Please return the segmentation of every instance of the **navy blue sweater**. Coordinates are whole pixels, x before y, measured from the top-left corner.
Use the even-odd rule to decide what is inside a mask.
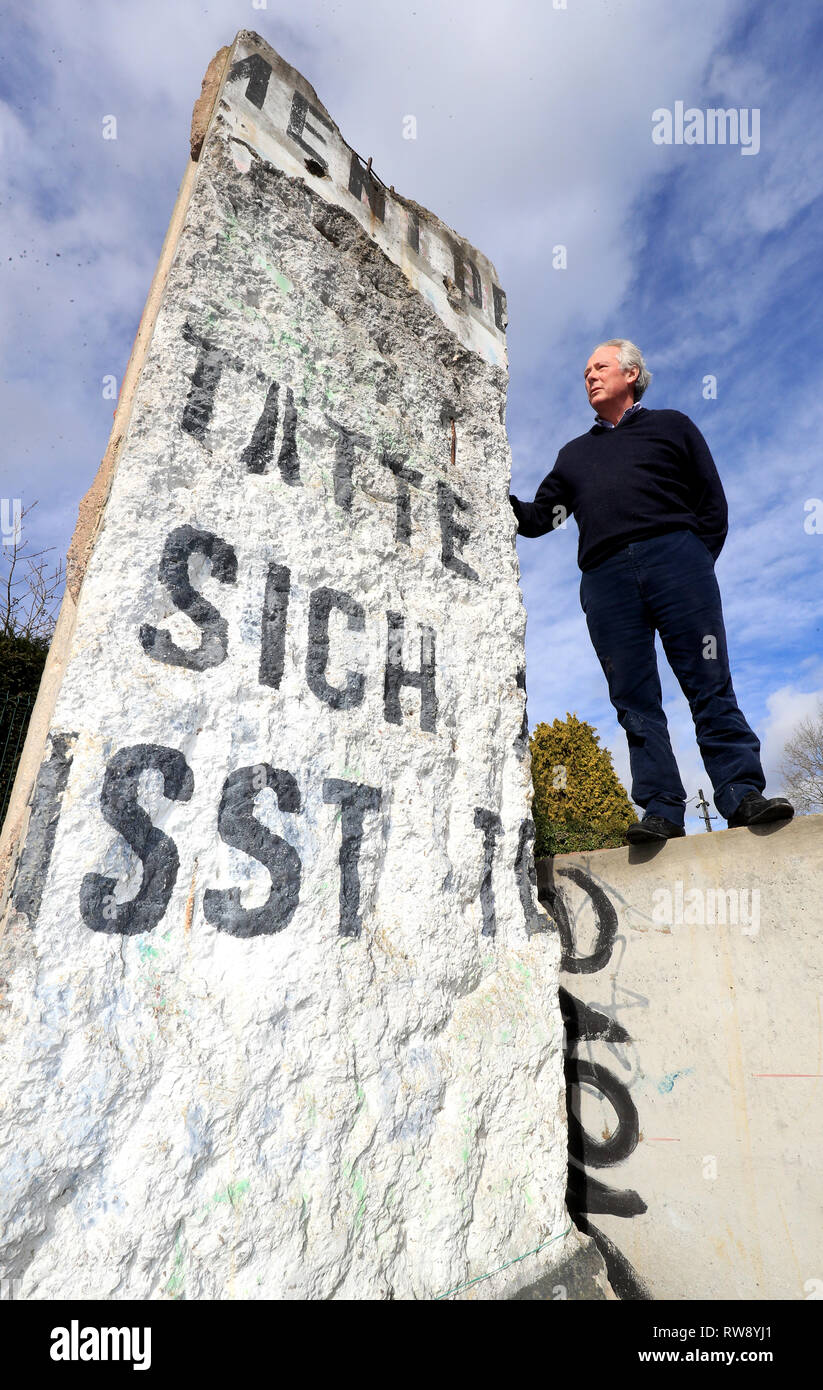
[[[611,430],[597,424],[561,448],[553,468],[540,485],[533,503],[522,502],[510,493],[520,535],[538,537],[560,525],[568,513],[574,515],[579,527],[578,564],[582,571],[589,570],[631,542],[685,527],[699,535],[716,561],[729,530],[727,505],[721,482],[706,441],[692,420],[677,410],[643,408]]]

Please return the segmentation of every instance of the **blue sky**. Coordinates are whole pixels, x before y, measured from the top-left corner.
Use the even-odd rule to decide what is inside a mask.
[[[737,699],[761,739],[770,795],[780,791],[778,768],[785,739],[823,696],[823,534],[807,533],[805,502],[823,496],[823,393],[821,389],[823,141],[818,92],[823,13],[816,0],[793,0],[791,7],[737,0],[573,0],[558,10],[551,0],[412,0],[414,8],[359,1],[235,2],[46,0],[7,19],[0,63],[2,418],[1,493],[33,502],[32,541],[65,556],[81,499],[106,448],[114,405],[101,394],[104,375],[122,377],[186,160],[191,108],[210,57],[242,27],[255,29],[311,81],[348,140],[397,190],[430,208],[492,258],[508,296],[510,380],[507,423],[514,458],[512,491],[529,499],[562,445],[592,423],[581,380],[586,357],[603,338],[625,335],[641,344],[655,378],[644,401],[681,410],[695,419],[710,444],[728,497],[731,529],[718,565]],[[576,713],[596,726],[626,787],[630,785],[627,751],[578,605],[577,525],[518,546],[528,616],[527,661],[530,723]],[[746,157],[739,146],[659,145],[652,140],[653,111],[688,106],[760,110],[760,150]],[[672,740],[688,795],[712,790],[697,750],[688,707],[661,653],[660,670]],[[403,139],[403,117],[417,116],[417,140]],[[118,140],[101,138],[107,115],[117,116]],[[565,245],[567,269],[553,269],[552,250]],[[717,378],[717,399],[703,399],[705,376]]]

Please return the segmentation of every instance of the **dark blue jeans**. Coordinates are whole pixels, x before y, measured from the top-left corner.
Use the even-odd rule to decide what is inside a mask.
[[[765,789],[759,741],[739,709],[731,679],[720,595],[710,551],[694,532],[684,529],[630,544],[581,577],[580,598],[593,644],[607,679],[610,698],[628,740],[632,778],[631,798],[648,813],[684,825],[686,795],[670,743],[655,652],[655,631],[659,632],[666,657],[690,706],[700,752],[712,784],[717,811],[728,820],[748,791]]]

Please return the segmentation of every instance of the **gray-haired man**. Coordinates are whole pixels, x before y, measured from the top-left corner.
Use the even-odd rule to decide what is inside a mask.
[[[655,653],[655,632],[659,631],[665,654],[690,705],[702,759],[713,785],[715,806],[732,827],[790,818],[794,809],[785,798],[765,799],[759,741],[739,709],[731,679],[720,595],[713,568],[727,535],[727,503],[707,442],[691,420],[676,410],[648,410],[639,402],[651,379],[639,349],[625,338],[599,344],[585,366],[584,383],[597,420],[589,431],[563,447],[531,504],[510,496],[521,536],[534,537],[548,533],[573,513],[579,527],[580,599],[594,646],[607,679],[610,697],[629,742],[633,800],[646,810],[642,821],[626,832],[632,843],[653,842],[684,835],[686,794],[670,744]]]

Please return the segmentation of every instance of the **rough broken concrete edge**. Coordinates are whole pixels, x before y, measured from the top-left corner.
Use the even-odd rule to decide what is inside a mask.
[[[28,827],[34,786],[43,757],[52,716],[71,647],[82,581],[102,525],[105,509],[130,422],[136,390],[149,349],[169,273],[173,263],[200,167],[194,156],[186,166],[122,382],[108,445],[92,484],[79,503],[78,517],[67,555],[65,591],[29,725],[0,837],[0,940],[8,922],[11,893]],[[202,127],[203,135],[197,146],[198,157],[230,68],[232,47],[221,48],[208,66],[192,116],[192,150]]]
[[[337,135],[345,148],[363,159],[345,137],[339,125],[320,99],[315,89],[302,72],[292,66],[283,55],[254,30],[242,29],[237,32],[232,45],[232,54],[240,43],[268,50],[274,54],[287,70],[290,83],[305,94],[310,94],[311,104],[317,108]],[[502,289],[496,266],[486,254],[436,214],[413,199],[398,193],[393,184],[387,186],[373,168],[372,176],[399,203],[406,208],[414,210],[421,224],[441,229],[453,243],[466,253],[485,262],[496,284]],[[505,335],[508,320],[506,316],[502,341],[504,356],[503,369],[508,375],[508,356]],[[322,187],[306,184],[311,190],[326,201]],[[462,295],[458,292],[460,304],[450,300],[453,308],[462,308]],[[352,215],[343,204],[332,200],[333,205]],[[270,163],[255,149],[254,154],[265,164]],[[458,288],[449,280],[449,284],[455,292]],[[192,140],[196,139],[193,122]]]
[[[233,45],[221,47],[210,62],[201,84],[201,93],[193,106],[190,139],[190,154],[193,161],[198,161],[215,107],[229,69],[229,57],[238,39],[237,35]]]

